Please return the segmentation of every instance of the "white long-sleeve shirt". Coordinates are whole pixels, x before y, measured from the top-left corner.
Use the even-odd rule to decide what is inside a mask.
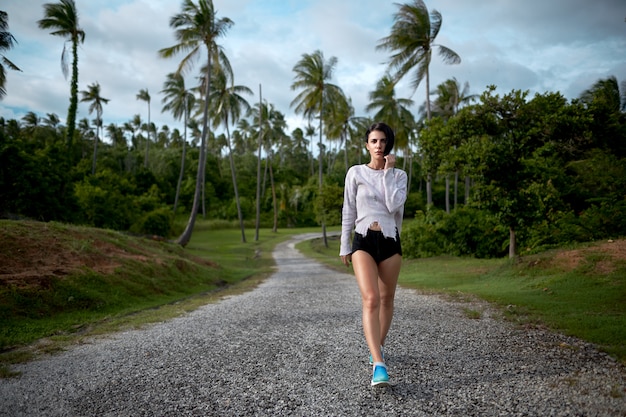
[[[373,169],[364,164],[352,166],[348,171],[345,178],[344,199],[342,211],[342,226],[340,250],[340,257],[352,253],[351,244],[351,236],[353,231],[365,236],[369,227],[373,222],[378,222],[384,237],[395,238],[401,231],[404,206],[407,196],[407,174],[402,170],[395,168],[380,170]]]

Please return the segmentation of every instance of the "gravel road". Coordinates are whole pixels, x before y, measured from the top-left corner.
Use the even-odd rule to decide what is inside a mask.
[[[606,355],[578,340],[536,329],[522,329],[499,319],[496,313],[484,304],[458,303],[400,288],[397,295],[395,320],[385,349],[392,387],[371,389],[367,349],[362,335],[358,289],[351,275],[334,272],[304,257],[294,249],[295,242],[314,235],[302,235],[276,248],[277,272],[255,290],[208,305],[182,317],[141,329],[99,338],[61,353],[16,367],[23,374],[17,378],[0,380],[0,416],[429,416],[626,416],[626,370]],[[463,312],[467,308],[484,311],[479,319],[473,319]]]

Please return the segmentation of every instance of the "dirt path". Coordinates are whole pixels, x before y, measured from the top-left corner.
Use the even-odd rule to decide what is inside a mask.
[[[537,330],[522,330],[496,319],[487,309],[480,319],[467,318],[462,309],[469,307],[400,288],[398,294],[396,315],[386,350],[393,387],[373,390],[369,385],[370,371],[360,323],[360,300],[352,275],[337,273],[301,256],[294,248],[295,241],[314,236],[306,234],[276,247],[277,272],[257,289],[202,308],[186,316],[139,330],[119,333],[19,367],[22,377],[0,381],[0,415],[7,416],[354,416],[358,415],[413,416],[489,416],[493,415],[556,416],[626,416],[626,373],[621,366],[583,342]]]

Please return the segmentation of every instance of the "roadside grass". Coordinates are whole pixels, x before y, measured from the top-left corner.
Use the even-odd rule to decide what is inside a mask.
[[[516,261],[505,259],[482,259],[451,257],[439,257],[404,261],[399,280],[400,285],[430,293],[444,294],[461,300],[476,297],[487,301],[498,308],[504,318],[525,326],[540,326],[593,343],[626,365],[626,264],[623,259],[611,260],[610,256],[594,249],[591,244],[576,246],[581,256],[574,266],[555,261],[558,253],[567,253],[566,249],[549,251],[541,254],[523,257]],[[347,271],[338,258],[339,240],[335,237],[329,240],[329,247],[325,248],[320,239],[302,242],[296,246],[301,252],[337,270]],[[470,318],[480,319],[482,312],[468,308],[463,312]]]
[[[215,230],[209,221],[197,221],[192,239],[185,249],[173,243],[131,236],[113,231],[53,223],[0,221],[0,343],[0,377],[14,376],[9,364],[27,361],[39,354],[56,352],[90,337],[161,321],[181,315],[226,296],[253,288],[273,271],[274,263],[271,253],[275,245],[296,233],[307,233],[318,229],[298,229],[280,230],[276,233],[261,228],[258,241],[254,241],[254,230],[247,232],[247,243],[242,243],[239,229]],[[11,266],[19,265],[28,272],[10,277]],[[19,264],[21,258],[34,266]]]

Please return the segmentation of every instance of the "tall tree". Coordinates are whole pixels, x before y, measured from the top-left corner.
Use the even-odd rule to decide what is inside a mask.
[[[229,125],[237,122],[244,110],[247,112],[250,108],[249,104],[241,94],[254,94],[249,87],[238,85],[234,85],[234,80],[228,78],[226,73],[217,67],[212,79],[211,89],[207,99],[214,105],[212,113],[213,118],[212,122],[214,126],[223,125],[226,130],[226,136],[229,153],[229,159],[232,179],[242,238],[242,242],[246,242],[245,232],[237,182],[236,173],[231,142]]]
[[[377,82],[375,90],[369,93],[370,102],[366,108],[366,112],[377,110],[373,118],[378,121],[384,121],[395,129],[396,147],[404,150],[404,163],[409,162],[408,177],[408,187],[412,177],[411,151],[409,137],[415,125],[415,120],[408,108],[414,104],[413,100],[405,98],[398,98],[396,92],[396,83],[389,74],[386,74]]]
[[[427,119],[431,119],[430,88],[430,79],[429,68],[431,61],[433,48],[437,48],[440,55],[446,64],[457,64],[461,62],[460,56],[448,47],[436,44],[435,40],[441,28],[442,22],[442,15],[436,10],[429,12],[423,0],[414,0],[409,4],[398,4],[399,9],[394,15],[394,22],[390,35],[381,39],[376,49],[382,50],[393,51],[388,64],[390,70],[394,70],[396,79],[401,79],[413,71],[413,75],[410,84],[415,92],[421,82],[425,77],[426,87]],[[432,173],[427,173],[427,204],[432,204]]]
[[[170,25],[175,31],[175,36],[178,42],[176,45],[159,50],[161,57],[168,58],[172,57],[180,52],[187,53],[180,63],[176,72],[180,73],[191,66],[194,60],[200,53],[202,46],[206,47],[206,55],[208,62],[207,69],[205,74],[206,86],[204,97],[208,97],[210,92],[212,62],[228,62],[223,49],[215,42],[219,37],[223,36],[234,23],[228,18],[217,18],[212,0],[198,0],[197,4],[190,0],[184,0],[182,6],[182,12],[170,18]],[[185,229],[176,242],[184,247],[190,240],[200,204],[200,199],[205,171],[206,151],[206,144],[208,133],[209,111],[210,101],[205,99],[203,114],[203,120],[196,186],[193,205],[189,219]]]
[[[95,174],[97,157],[97,147],[100,133],[100,129],[102,126],[102,120],[103,104],[107,104],[110,100],[101,96],[101,89],[99,83],[96,82],[88,86],[87,90],[81,91],[81,102],[86,102],[90,103],[88,110],[90,114],[96,111],[96,135],[94,139],[94,149],[92,161],[92,175]]]
[[[184,129],[183,136],[183,144],[181,160],[181,166],[177,183],[174,205],[173,211],[176,213],[185,166],[187,138],[187,126],[190,112],[194,105],[195,101],[195,97],[193,93],[185,87],[185,81],[182,74],[171,73],[167,75],[162,92],[165,96],[162,100],[163,106],[162,111],[170,111],[176,120],[183,118]]]
[[[60,0],[59,3],[47,3],[43,5],[44,9],[44,18],[38,21],[39,28],[46,30],[50,29],[52,35],[67,38],[72,45],[72,63],[71,80],[70,105],[68,110],[67,127],[67,142],[69,148],[73,144],[78,103],[78,44],[84,42],[85,36],[85,32],[79,27],[78,18],[78,14],[74,0]],[[68,71],[67,56],[67,51],[64,43],[61,61],[63,74],[67,78]]]
[[[17,71],[22,71],[18,67],[7,58],[2,52],[7,51],[13,48],[13,44],[17,42],[13,35],[8,31],[9,27],[8,22],[8,15],[5,11],[0,11],[0,55],[2,58],[0,64],[0,101],[6,94],[5,86],[6,82],[6,74],[5,67]]]
[[[147,133],[147,138],[145,152],[144,163],[144,167],[148,167],[149,153],[149,149],[151,138],[150,140],[151,120],[151,97],[149,93],[148,89],[141,89],[136,96],[137,100],[145,101],[148,106],[148,110]],[[156,143],[156,137],[155,140]]]
[[[430,95],[436,95],[432,108],[432,115],[440,117],[445,121],[447,121],[457,114],[461,106],[469,103],[477,98],[477,95],[469,95],[469,83],[466,81],[462,88],[460,84],[454,77],[439,84],[434,91],[431,91]],[[454,208],[456,208],[458,203],[458,193],[459,171],[460,167],[456,166],[454,172]],[[445,179],[446,185],[445,202],[446,212],[450,213],[450,205],[449,192],[450,188],[449,179],[449,172],[445,172]],[[468,201],[470,177],[465,177],[465,187],[466,201]],[[460,144],[456,143],[449,143],[450,146],[455,148]]]
[[[366,107],[367,112],[378,110],[373,116],[374,120],[383,121],[393,127],[396,135],[396,148],[407,150],[409,145],[408,136],[408,132],[415,123],[410,111],[408,108],[413,105],[413,100],[405,98],[398,98],[396,92],[396,83],[387,73],[377,82],[375,90],[369,93],[370,102]]]
[[[436,95],[435,99],[432,105],[431,111],[433,115],[441,117],[446,121],[459,111],[460,107],[477,99],[477,95],[473,94],[469,94],[469,83],[466,81],[462,87],[455,77],[454,77],[439,84],[434,91],[430,91],[430,95]]]
[[[313,149],[313,145],[314,141],[313,138],[316,132],[315,127],[313,126],[309,123],[306,127],[306,131],[305,135],[309,138],[309,143],[311,148],[310,151],[310,171],[312,177],[314,174],[314,166]]]
[[[337,62],[337,57],[331,57],[327,62],[319,49],[312,54],[303,54],[301,60],[292,68],[295,73],[294,81],[291,86],[291,90],[301,90],[291,104],[297,114],[301,113],[310,120],[315,117],[319,117],[319,190],[322,191],[323,183],[323,150],[322,143],[323,125],[325,114],[325,109],[331,102],[335,98],[343,93],[340,87],[329,82],[332,78],[333,72]],[[322,224],[323,240],[326,247],[328,247],[325,221],[322,215]]]
[[[591,114],[593,118],[592,128],[594,140],[597,146],[602,148],[609,149],[614,153],[620,157],[626,157],[626,118],[626,114],[623,112],[626,108],[626,89],[620,93],[620,89],[616,77],[612,76],[605,79],[598,80],[590,89],[586,90],[581,94],[580,99]],[[622,82],[622,88],[626,87]]]

